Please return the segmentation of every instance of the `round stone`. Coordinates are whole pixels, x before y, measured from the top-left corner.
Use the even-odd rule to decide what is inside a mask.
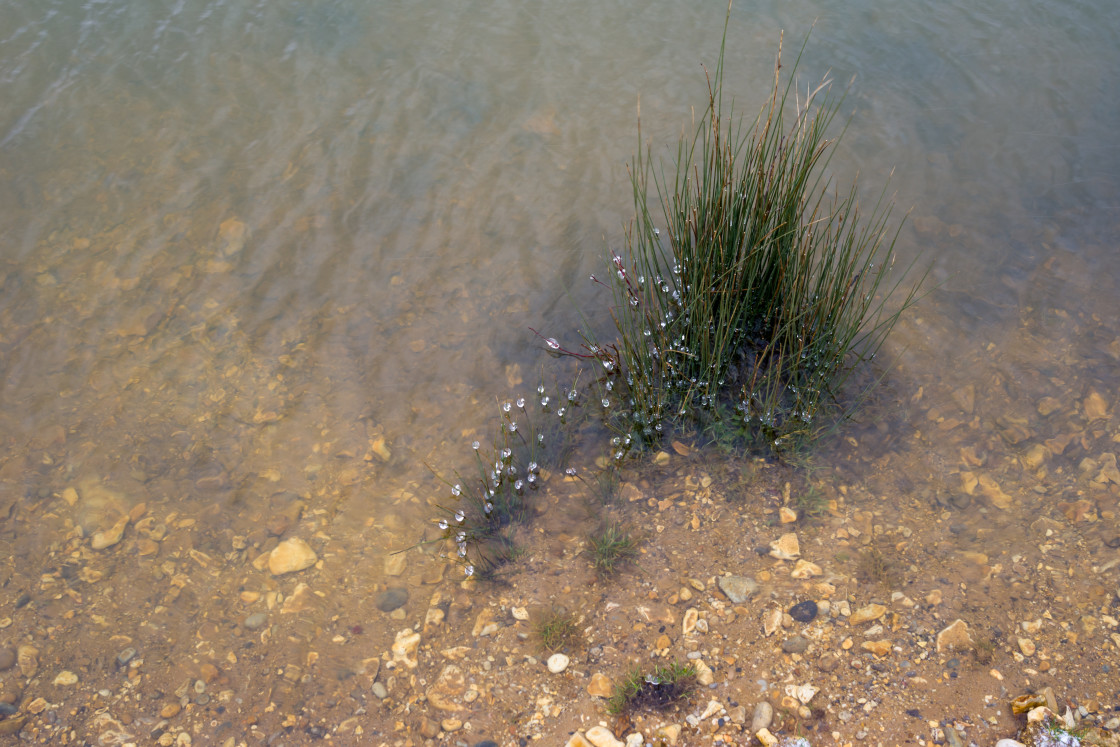
[[[806,623],[811,622],[818,615],[818,606],[816,602],[812,600],[808,600],[799,603],[790,608],[789,613],[792,618],[797,622]]]
[[[318,556],[305,541],[297,537],[293,537],[280,543],[270,554],[268,560],[268,566],[272,575],[277,576],[288,573],[300,571],[310,567],[318,561]]]
[[[243,623],[244,627],[249,630],[255,630],[263,626],[267,620],[267,614],[264,612],[258,612],[250,614],[246,617]]]
[[[547,664],[549,671],[555,674],[559,673],[565,670],[569,664],[570,660],[569,657],[561,653],[556,653],[549,657]]]
[[[402,588],[391,588],[382,592],[377,596],[375,604],[379,610],[385,613],[391,612],[401,607],[408,601],[409,595],[407,590]]]

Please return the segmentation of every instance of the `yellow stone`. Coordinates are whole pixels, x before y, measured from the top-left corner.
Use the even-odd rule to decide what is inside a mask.
[[[853,626],[879,619],[886,613],[887,609],[884,605],[872,603],[852,613],[849,619],[849,623]]]
[[[938,653],[953,649],[960,650],[972,648],[973,644],[967,625],[963,620],[958,619],[938,633],[936,644]]]
[[[866,641],[861,644],[861,648],[872,653],[876,656],[881,658],[890,654],[892,645],[891,641],[887,640],[880,640],[878,641]]]
[[[315,564],[318,560],[317,555],[305,541],[297,537],[292,537],[279,544],[270,552],[267,563],[270,573],[275,576],[303,570]]]
[[[595,673],[592,677],[587,689],[588,694],[595,697],[609,698],[612,695],[613,687],[611,680],[605,675],[601,673]]]

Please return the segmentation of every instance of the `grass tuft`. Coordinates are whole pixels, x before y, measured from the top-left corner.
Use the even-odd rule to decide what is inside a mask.
[[[641,146],[630,168],[636,218],[627,231],[625,251],[610,254],[607,277],[591,279],[610,291],[617,340],[604,344],[585,331],[582,350],[571,354],[598,362],[603,402],[620,404],[605,416],[628,448],[659,441],[671,427],[722,425],[709,435],[721,445],[781,451],[804,443],[832,427],[853,407],[840,405],[842,392],[856,366],[873,358],[903,311],[914,302],[921,281],[908,288],[891,279],[897,230],[889,225],[891,206],[882,193],[865,215],[855,185],[842,191],[822,174],[838,140],[825,138],[842,101],[826,79],[813,89],[796,90],[792,74],[782,79],[780,44],[771,94],[752,124],[746,125],[723,93],[726,31],[715,73],[708,76],[708,104],[692,136],[679,140],[672,174]]]
[[[614,522],[607,522],[602,528],[589,536],[588,540],[593,564],[597,571],[605,576],[613,573],[623,564],[634,558],[637,554],[637,543],[624,528]]]
[[[645,673],[638,667],[633,668],[615,686],[607,704],[607,711],[613,715],[628,713],[633,709],[646,707],[656,710],[663,710],[685,698],[692,692],[696,677],[696,671],[692,664],[683,665],[674,662],[667,665],[659,665],[650,673]]]
[[[547,612],[534,624],[533,631],[542,649],[551,653],[561,651],[575,644],[580,638],[580,632],[575,616],[562,610],[553,608]]]

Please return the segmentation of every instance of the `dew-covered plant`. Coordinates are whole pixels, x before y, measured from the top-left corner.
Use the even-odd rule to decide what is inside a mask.
[[[466,575],[489,576],[509,559],[514,545],[506,529],[525,518],[530,507],[529,497],[540,487],[544,475],[551,471],[565,468],[572,449],[574,430],[584,417],[579,391],[575,386],[565,390],[549,390],[541,383],[532,399],[518,396],[499,405],[498,430],[488,445],[476,439],[471,445],[474,455],[474,470],[466,475],[455,471],[453,480],[436,474],[449,490],[450,497],[436,503],[440,514],[437,525],[443,540],[447,540]]]
[[[646,707],[656,710],[663,710],[685,698],[691,693],[696,681],[696,668],[691,664],[680,664],[674,661],[668,664],[656,666],[651,672],[644,672],[640,667],[635,667],[628,671],[614,687],[611,695],[607,702],[607,711],[612,714],[624,714],[633,709]]]
[[[771,94],[752,125],[747,126],[723,94],[726,31],[714,75],[708,75],[708,105],[693,135],[679,140],[673,176],[641,146],[630,168],[636,216],[627,231],[625,251],[610,253],[607,277],[591,279],[610,291],[615,340],[603,343],[586,324],[581,349],[571,352],[548,340],[554,350],[594,361],[604,395],[619,402],[606,418],[625,448],[658,441],[670,426],[702,427],[714,419],[725,423],[726,437],[781,450],[814,437],[851,411],[840,396],[854,369],[875,356],[903,310],[913,303],[921,281],[904,288],[905,273],[891,281],[897,228],[889,227],[890,203],[882,193],[865,216],[854,185],[842,192],[823,174],[837,142],[825,136],[841,104],[827,79],[811,90],[796,90],[793,74],[782,78],[780,45]]]

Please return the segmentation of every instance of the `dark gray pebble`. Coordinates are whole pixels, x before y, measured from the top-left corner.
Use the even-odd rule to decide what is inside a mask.
[[[498,744],[490,740],[484,740],[477,743],[473,747],[499,747]]]
[[[10,716],[15,714],[18,712],[18,708],[13,704],[4,702],[0,702],[0,715],[5,716]]]
[[[0,647],[0,671],[5,671],[13,667],[16,662],[17,656],[15,651],[8,647]]]
[[[408,600],[409,595],[407,589],[397,588],[392,588],[382,592],[377,596],[376,605],[379,610],[385,613],[391,612],[403,606]]]
[[[818,606],[815,601],[807,600],[794,605],[789,611],[790,616],[796,621],[804,623],[811,622],[818,615]]]

